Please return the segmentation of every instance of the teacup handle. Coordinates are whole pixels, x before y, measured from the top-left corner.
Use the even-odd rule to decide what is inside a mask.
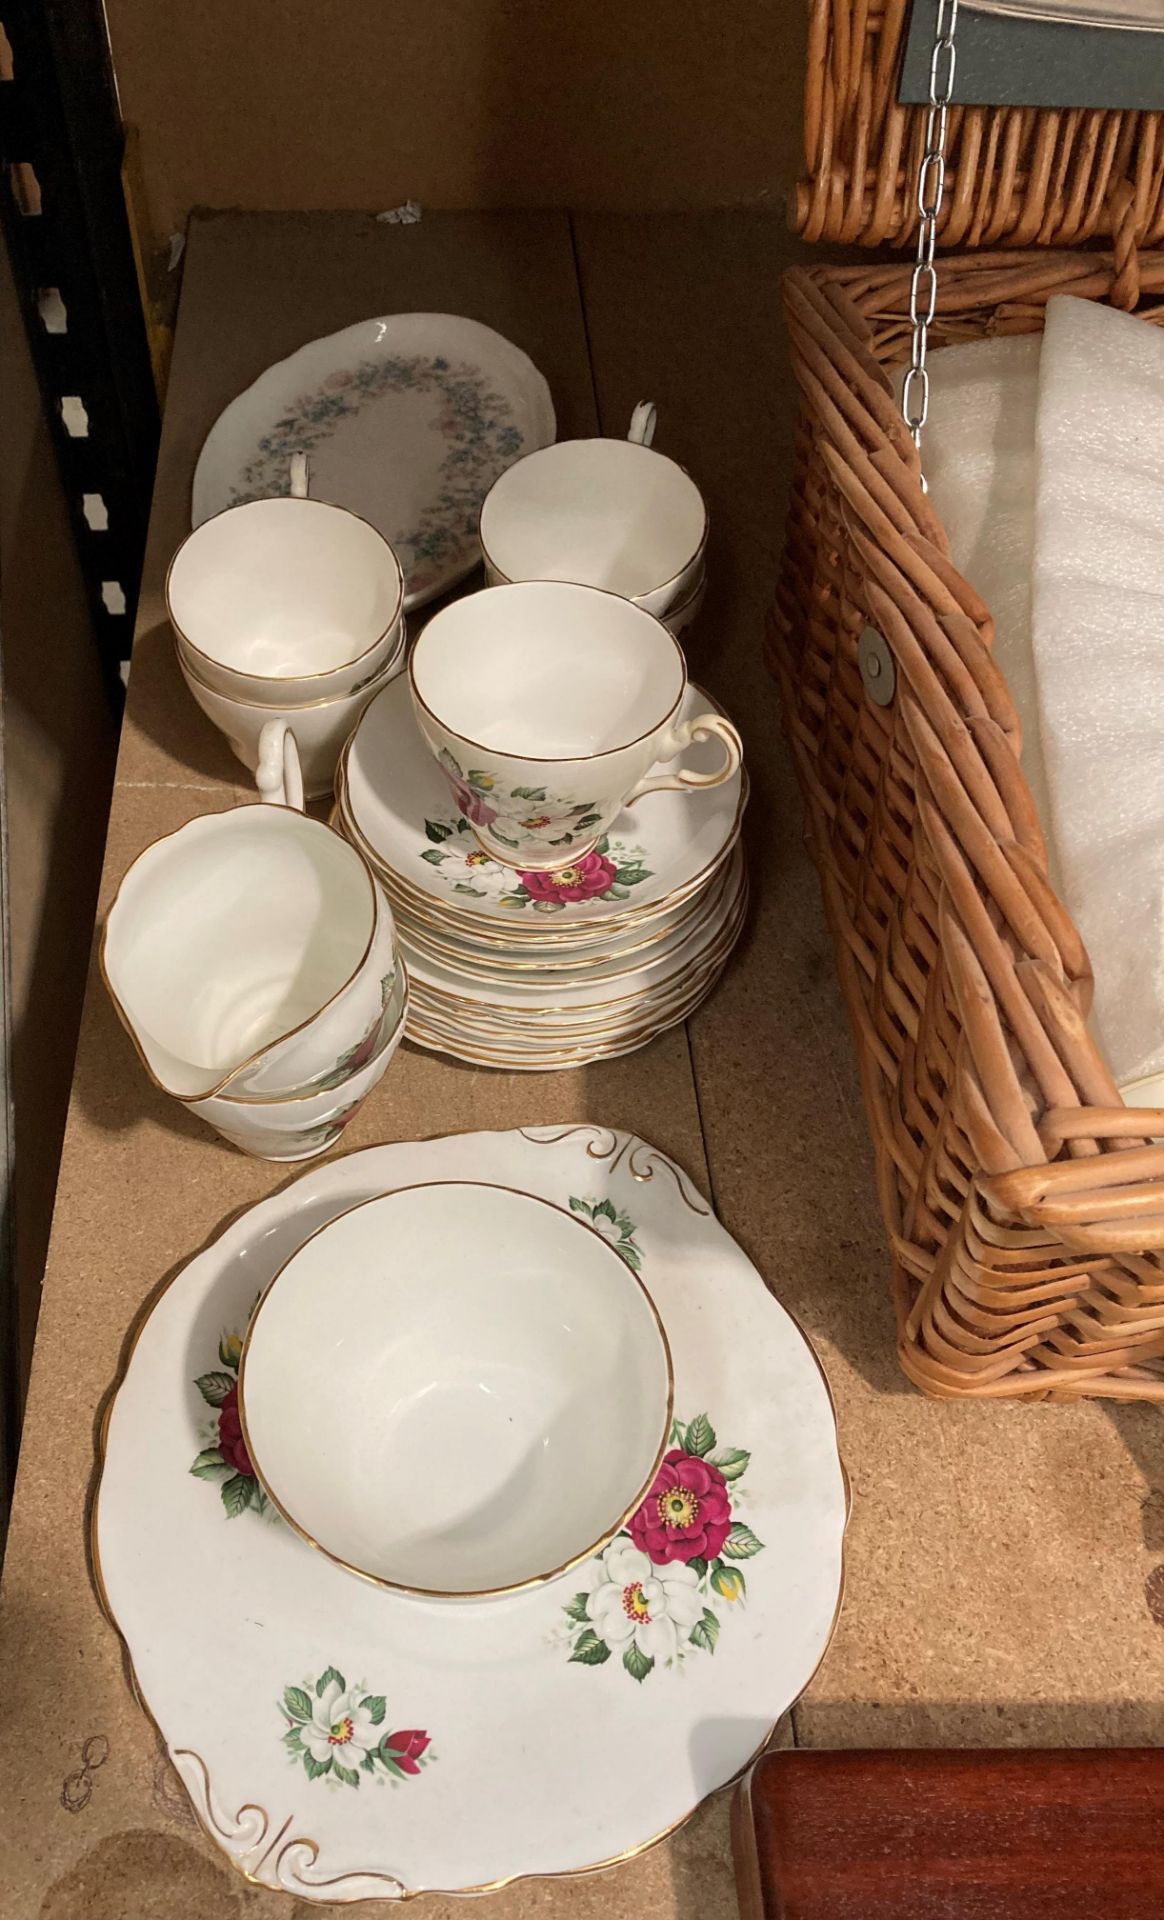
[[[705,789],[724,783],[736,773],[742,763],[742,746],[738,732],[731,722],[716,714],[707,712],[675,725],[661,744],[660,758],[672,758],[692,744],[714,736],[723,743],[725,750],[724,764],[712,773],[700,773],[690,769],[649,777],[639,783],[625,799],[624,805],[629,806],[645,794],[655,791]]]
[[[305,451],[297,451],[291,454],[289,464],[289,492],[291,498],[304,499],[309,498],[309,467],[308,456]]]
[[[634,409],[627,437],[628,441],[648,447],[652,445],[657,423],[657,406],[651,401],[640,401]]]
[[[300,812],[304,812],[304,791],[300,759],[295,736],[286,720],[272,720],[264,725],[259,736],[256,784],[263,802],[285,806]]]

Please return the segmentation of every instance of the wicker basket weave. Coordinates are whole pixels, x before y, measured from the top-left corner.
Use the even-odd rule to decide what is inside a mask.
[[[930,1394],[1041,1398],[1093,1395],[1164,1400],[1164,1143],[1164,1111],[1127,1110],[1087,1027],[1092,981],[1083,942],[1050,885],[1043,833],[1019,763],[1020,729],[1008,687],[992,657],[992,616],[949,559],[947,539],[921,487],[918,457],[895,404],[887,370],[909,358],[909,266],[796,269],[786,279],[786,311],[801,400],[787,546],[770,646],[859,1057],[893,1266],[901,1364]],[[1108,195],[1113,252],[1025,251],[941,258],[933,344],[1042,328],[1046,300],[1056,292],[1107,301],[1164,323],[1164,255],[1137,251],[1142,209],[1131,179]],[[884,709],[866,697],[858,665],[858,639],[869,624],[887,641],[897,671],[894,697]],[[865,51],[901,28],[902,7],[866,8],[813,5],[834,32],[842,15],[866,18]],[[1133,146],[1123,156],[1139,179],[1160,170]],[[1154,156],[1157,122],[1143,115],[1139,133]],[[857,92],[878,98],[866,63]]]
[[[1122,214],[1112,203],[1116,187],[1128,181],[1134,199],[1134,236],[1142,247],[1164,240],[1164,145],[1157,116],[1141,112],[965,106],[950,111],[945,194],[939,237],[944,246],[984,247],[1048,245],[1072,247],[1110,235]],[[806,180],[793,190],[791,224],[809,240],[828,239],[863,245],[904,244],[917,233],[916,189],[924,123],[916,109],[898,105],[896,91],[911,0],[811,0],[805,115]]]

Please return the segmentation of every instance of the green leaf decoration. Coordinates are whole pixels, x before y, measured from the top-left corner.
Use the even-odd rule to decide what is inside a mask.
[[[373,1725],[380,1725],[385,1718],[386,1708],[385,1696],[367,1695],[361,1702],[361,1706],[369,1712]]]
[[[404,1771],[393,1758],[390,1752],[381,1747],[377,1752],[377,1759],[388,1774],[393,1777],[404,1780],[408,1778]]]
[[[637,1273],[641,1270],[642,1259],[640,1250],[627,1240],[619,1244],[618,1250],[632,1271]]]
[[[594,851],[601,855],[607,855],[609,848],[609,836],[604,834],[597,840]]]
[[[612,883],[601,897],[621,900],[630,898],[630,891],[627,887]]]
[[[570,1661],[591,1665],[603,1664],[610,1656],[610,1648],[606,1643],[600,1640],[593,1630],[588,1628],[578,1637]]]
[[[707,1560],[701,1557],[695,1557],[687,1562],[688,1567],[695,1573],[698,1579],[702,1579],[706,1575],[708,1566]]]
[[[374,1750],[366,1753],[361,1763],[362,1770],[368,1773],[373,1773],[375,1765],[375,1755]]]
[[[686,1452],[703,1459],[716,1445],[716,1436],[706,1413],[702,1413],[688,1424]]]
[[[338,1778],[346,1784],[358,1787],[360,1783],[358,1771],[352,1769],[342,1765],[333,1756],[332,1763],[333,1771]]]
[[[540,899],[534,901],[535,910],[545,913],[556,913],[564,911],[567,903],[561,900],[544,900]]]
[[[470,769],[465,776],[468,783],[476,789],[487,793],[492,791],[495,783],[493,777],[487,771],[480,769]]]
[[[624,1651],[622,1664],[628,1673],[640,1684],[654,1668],[655,1662],[653,1658],[643,1654],[632,1639]]]
[[[604,1198],[595,1204],[591,1218],[597,1219],[601,1217],[609,1219],[611,1223],[617,1226],[617,1211],[609,1198]]]
[[[723,1554],[730,1559],[748,1559],[763,1550],[763,1544],[749,1527],[738,1522],[733,1524],[722,1549]]]
[[[237,1383],[234,1374],[230,1372],[212,1371],[199,1377],[195,1383],[204,1400],[213,1407],[221,1407],[227,1396]]]
[[[518,841],[500,831],[494,821],[491,830],[493,837],[501,843],[513,849],[518,847]]]
[[[673,1419],[670,1437],[670,1444],[678,1447],[684,1451],[688,1451],[687,1446],[687,1429],[678,1419]]]
[[[306,1751],[300,1730],[297,1726],[289,1729],[283,1736],[284,1743],[292,1754],[301,1754]]]
[[[333,1666],[329,1666],[315,1683],[315,1694],[317,1699],[321,1699],[330,1682],[337,1682],[341,1691],[346,1691],[346,1682],[344,1676]]]
[[[448,825],[441,822],[425,820],[425,836],[431,841],[438,844],[452,837],[454,829]]]
[[[570,1196],[569,1201],[570,1210],[589,1218],[593,1217],[591,1205],[581,1198]]]
[[[589,812],[576,821],[576,826],[577,830],[581,831],[594,824],[596,824],[601,817],[598,813]]]
[[[330,1757],[322,1762],[317,1762],[308,1751],[304,1751],[303,1761],[308,1777],[313,1780],[323,1777],[331,1771],[333,1762]]]
[[[734,1603],[746,1597],[746,1583],[742,1568],[725,1566],[722,1562],[717,1562],[711,1573],[711,1582],[713,1589],[729,1602]]]
[[[421,859],[430,864],[439,867],[449,856],[437,848],[431,847],[424,850],[420,855]]]
[[[301,1722],[309,1721],[312,1716],[312,1702],[306,1691],[300,1687],[290,1686],[284,1690],[283,1701],[283,1708],[293,1720]]]
[[[544,787],[539,788],[517,787],[512,789],[512,797],[539,803],[544,802],[546,797],[546,791]]]
[[[528,893],[523,890],[517,893],[500,896],[500,905],[511,908],[523,908],[528,904],[530,897]]]
[[[690,1631],[689,1638],[691,1643],[710,1653],[714,1653],[721,1625],[717,1615],[709,1609],[705,1609],[701,1618]]]
[[[238,1336],[224,1334],[220,1340],[218,1350],[219,1358],[223,1365],[237,1373],[241,1348],[241,1342]]]
[[[201,1450],[189,1470],[191,1474],[204,1479],[212,1479],[221,1473],[231,1471],[217,1446]]]
[[[236,1473],[228,1480],[222,1484],[220,1490],[222,1501],[228,1517],[234,1518],[247,1509],[251,1502],[251,1488],[254,1483],[251,1476]]]
[[[551,839],[549,844],[553,846],[568,846],[573,844],[574,836],[572,832],[567,832],[561,836]]]
[[[711,1455],[710,1463],[718,1468],[726,1481],[732,1482],[742,1477],[750,1462],[750,1452],[740,1449],[725,1449]]]
[[[459,815],[455,825],[455,832],[459,834],[466,833],[471,833],[471,824]]]
[[[568,1618],[581,1624],[588,1620],[588,1603],[589,1595],[583,1591],[578,1593],[570,1603],[564,1609]]]
[[[484,890],[462,882],[454,884],[454,891],[459,894],[466,895],[476,898],[485,897]]]

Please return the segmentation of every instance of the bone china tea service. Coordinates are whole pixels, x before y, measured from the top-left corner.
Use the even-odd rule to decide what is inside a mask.
[[[564,1125],[372,1147],[286,1178],[151,1296],[105,1416],[91,1543],[97,1590],[129,1653],[133,1682],[208,1837],[249,1883],[323,1905],[486,1890],[530,1875],[587,1872],[651,1846],[749,1765],[824,1658],[839,1613],[848,1497],[829,1389],[810,1345],[679,1167],[645,1142],[598,1126]],[[539,1074],[617,1058],[688,1018],[715,987],[745,926],[749,883],[739,836],[749,788],[735,726],[689,675],[678,639],[703,604],[707,512],[695,482],[651,447],[654,407],[637,408],[629,440],[554,441],[546,383],[525,356],[489,329],[448,316],[404,314],[310,343],[231,404],[208,437],[194,482],[194,524],[166,583],[178,663],[191,695],[256,777],[258,801],[193,818],[133,861],[106,917],[100,959],[114,1003],[152,1082],[240,1150],[280,1164],[324,1155],[386,1074],[402,1038],[473,1067]],[[405,654],[403,611],[457,584],[482,556],[491,584],[440,607]],[[304,812],[304,790],[336,796],[328,824]],[[307,454],[327,500],[307,498]]]
[[[386,1586],[436,1598],[483,1598],[544,1581],[600,1551],[644,1500],[662,1460],[672,1416],[670,1354],[658,1315],[642,1280],[591,1222],[519,1192],[460,1181],[419,1186],[368,1201],[317,1232],[294,1253],[262,1297],[247,1334],[239,1374],[239,1407],[247,1449],[260,1485],[299,1534],[341,1564]],[[331,1401],[317,1391],[321,1365],[330,1375],[334,1358],[345,1377],[345,1434],[337,1445]]]
[[[687,685],[686,661],[676,640],[655,617],[612,593],[562,582],[532,582],[486,589],[443,608],[426,626],[413,646],[408,669],[417,722],[445,776],[459,811],[486,851],[503,864],[525,870],[560,867],[590,854],[624,808],[660,788],[699,788],[728,782],[740,767],[741,745],[734,727],[716,712],[680,717]],[[709,773],[686,768],[650,773],[707,735],[723,743],[719,765]]]

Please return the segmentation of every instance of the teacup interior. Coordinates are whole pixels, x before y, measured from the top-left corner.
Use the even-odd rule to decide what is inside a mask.
[[[668,1421],[668,1352],[648,1297],[624,1261],[591,1227],[543,1201],[487,1184],[443,1183],[390,1193],[343,1216],[305,1244],[278,1276],[255,1316],[243,1363],[242,1402],[249,1444],[259,1476],[298,1527],[334,1557],[390,1583],[452,1596],[484,1592],[538,1578],[583,1555],[617,1528],[654,1473]]]
[[[410,663],[414,690],[433,717],[468,744],[536,760],[580,758],[628,746],[664,723],[677,707],[686,684],[682,650],[658,620],[618,596],[587,587],[555,582],[533,582],[487,589],[444,607],[419,634]]]
[[[174,557],[166,587],[173,624],[196,651],[228,669],[255,676],[281,678],[325,674],[357,659],[394,625],[402,603],[402,576],[393,550],[374,528],[353,514],[321,502],[280,497],[230,509],[201,524]]]
[[[510,581],[563,580],[601,587],[626,596],[646,594],[674,580],[697,557],[706,529],[706,508],[698,487],[677,463],[643,445],[621,440],[599,438],[560,442],[524,457],[500,477],[485,500],[481,518],[481,541],[488,558]]]
[[[226,1074],[316,1014],[355,973],[372,937],[375,908],[371,878],[357,854],[325,826],[286,809],[255,805],[201,818],[149,849],[128,873],[108,919],[103,962],[112,988],[158,1080],[184,1098],[207,1092]]]

